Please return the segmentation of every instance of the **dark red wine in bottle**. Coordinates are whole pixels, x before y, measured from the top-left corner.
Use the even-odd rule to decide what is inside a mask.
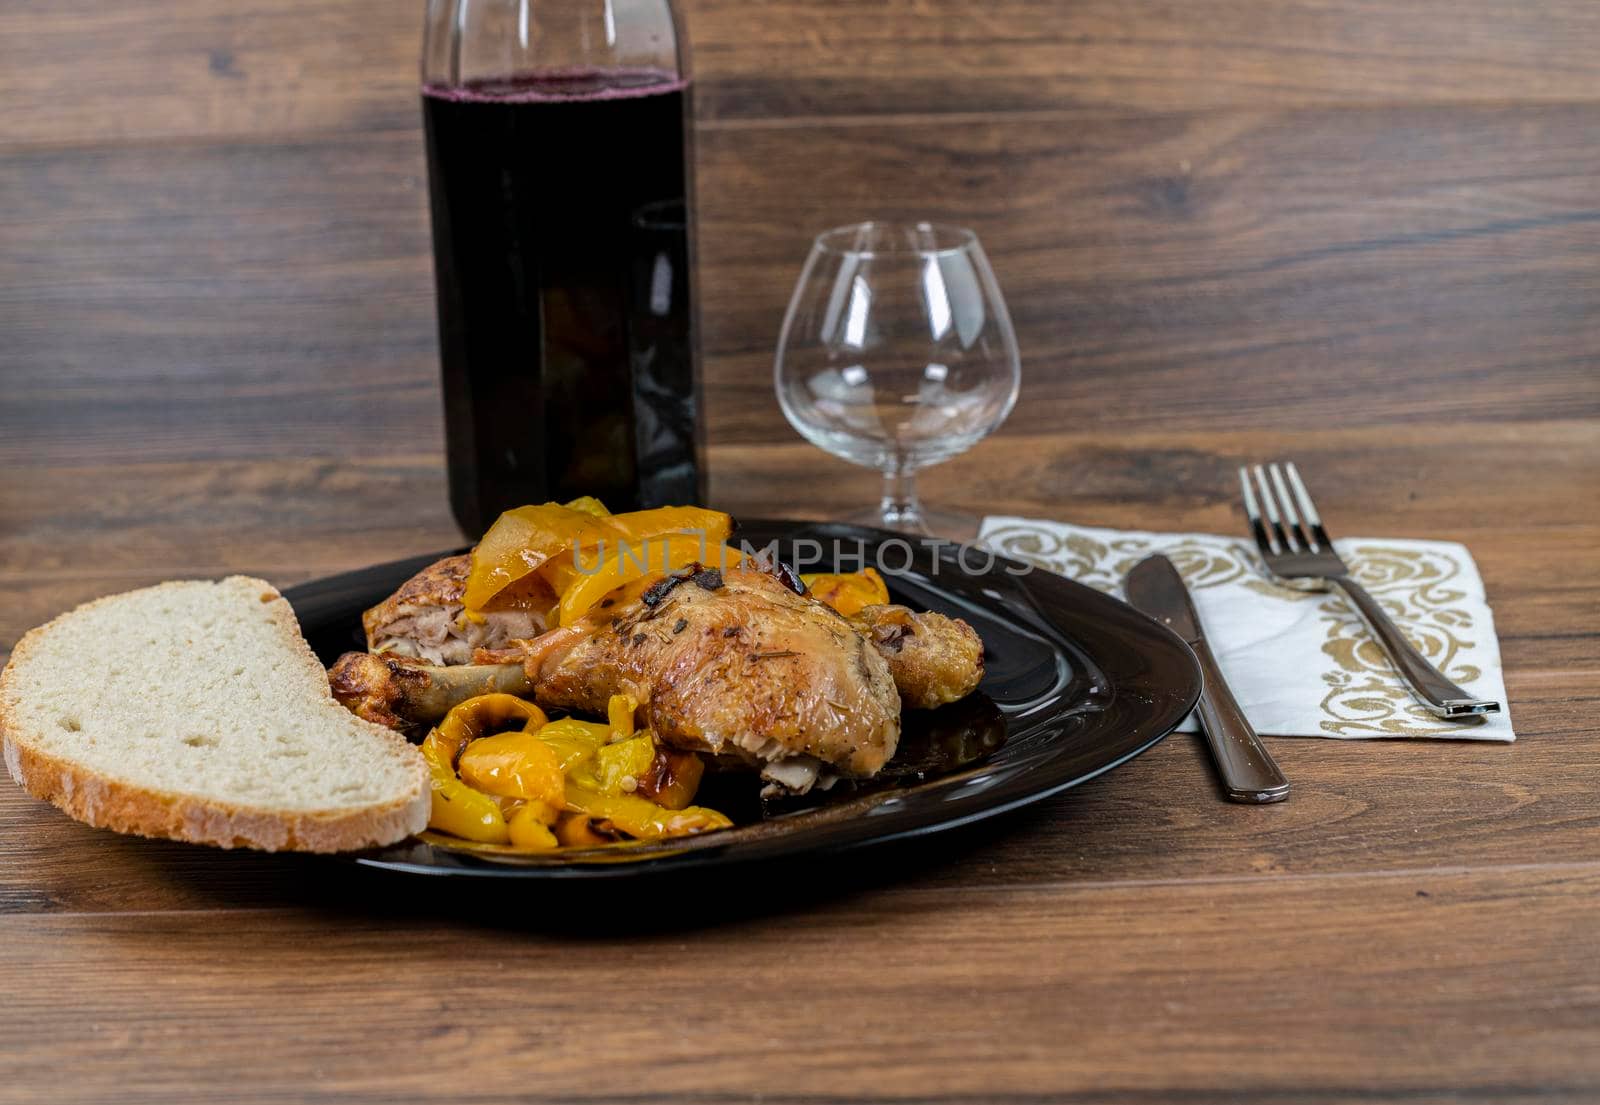
[[[430,187],[451,503],[462,529],[477,537],[505,508],[592,494],[616,511],[703,500],[698,431],[698,383],[691,271],[692,211],[689,151],[689,88],[668,0],[615,8],[598,0],[549,0],[465,5],[456,0],[431,6],[422,89]]]

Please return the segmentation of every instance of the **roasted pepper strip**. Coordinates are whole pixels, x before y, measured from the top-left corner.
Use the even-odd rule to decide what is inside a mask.
[[[713,547],[728,539],[733,522],[727,514],[696,507],[671,507],[613,515],[600,514],[604,506],[577,500],[566,506],[552,503],[517,508],[503,513],[473,550],[470,572],[463,599],[467,612],[479,611],[502,590],[532,572],[550,565],[547,578],[560,594],[566,574],[580,574],[574,564],[591,565],[605,559],[596,549],[603,543],[611,550],[668,534],[697,534]]]
[[[732,517],[726,513],[694,506],[672,506],[612,515],[607,520],[613,529],[620,531],[626,539],[636,542],[664,535],[692,535],[703,538],[708,544],[715,546],[725,542],[732,533]]]
[[[593,759],[597,751],[608,743],[611,732],[609,726],[570,718],[565,718],[547,724],[538,730],[536,735],[556,753],[563,773],[569,776]]]
[[[564,804],[565,779],[558,753],[534,733],[525,731],[494,735],[473,740],[458,759],[458,772],[462,781],[475,789],[492,795],[537,800],[558,808]]]
[[[603,518],[612,516],[612,512],[598,499],[592,496],[583,496],[563,504],[569,509]]]
[[[504,844],[510,839],[506,821],[497,802],[491,797],[469,787],[458,778],[451,764],[452,754],[435,728],[424,741],[421,750],[430,770],[431,798],[430,827],[464,839],[486,843]]]
[[[552,579],[552,584],[561,596],[559,607],[560,626],[572,625],[612,591],[646,575],[661,575],[699,563],[720,568],[729,567],[743,559],[743,553],[734,548],[694,536],[679,535],[651,539],[616,550],[607,550],[605,558],[596,570],[580,572],[567,563],[573,574],[562,583]]]
[[[609,795],[633,794],[638,789],[639,781],[650,769],[656,754],[656,744],[649,732],[613,742],[598,750],[593,768],[598,790]]]
[[[638,779],[638,794],[667,809],[682,810],[689,806],[693,800],[705,770],[704,762],[694,752],[684,752],[658,745],[653,759],[645,774]]]
[[[561,845],[565,847],[589,847],[607,845],[621,838],[619,833],[603,834],[597,831],[587,816],[576,813],[564,813],[554,828],[554,834]]]
[[[546,724],[546,716],[539,707],[510,695],[494,694],[475,697],[455,707],[425,739],[420,750],[431,771],[432,801],[429,826],[472,841],[501,844],[510,840],[506,819],[494,798],[459,779],[456,764],[468,743],[499,727],[512,723],[539,729]]]
[[[498,731],[516,727],[533,732],[547,724],[547,716],[538,706],[509,694],[495,693],[473,697],[451,709],[435,730],[449,753],[449,764],[453,769],[467,743]]]
[[[804,574],[800,577],[812,597],[830,606],[847,617],[855,615],[866,606],[884,604],[890,602],[887,587],[882,577],[875,569],[868,567],[859,572],[835,574],[822,573]]]
[[[704,772],[704,764],[695,753],[677,751],[660,745],[648,730],[635,736],[609,744],[598,751],[588,773],[574,776],[580,784],[591,786],[609,796],[635,795],[670,810],[683,810],[691,804]]]
[[[611,730],[611,740],[615,741],[631,737],[635,730],[635,712],[640,704],[632,694],[612,694],[608,701],[608,720]]]
[[[458,705],[428,736],[421,747],[432,777],[433,810],[429,827],[469,841],[533,850],[607,842],[621,833],[646,841],[730,827],[732,822],[715,810],[689,806],[703,766],[697,757],[661,747],[649,731],[633,731],[637,702],[630,694],[611,697],[608,724],[565,718],[549,723],[539,707],[509,695],[483,695]],[[493,732],[520,723],[521,731]]]
[[[688,513],[692,508],[667,508],[642,514],[663,515],[674,511],[677,525],[670,525],[672,518],[659,518],[652,526],[634,522],[631,528],[641,531],[637,536],[624,532],[628,514],[609,519],[624,536],[607,536],[600,541],[578,546],[549,559],[538,572],[554,592],[563,597],[575,586],[590,583],[612,566],[620,564],[635,570],[617,576],[612,587],[645,575],[661,574],[697,562],[717,567],[728,567],[740,557],[735,552],[724,544],[731,530],[731,517],[716,512],[700,511],[695,516]],[[669,554],[662,542],[675,540]]]
[[[509,842],[516,847],[531,850],[549,850],[558,847],[558,842],[550,826],[554,824],[557,814],[553,808],[541,802],[532,802],[518,810],[508,821]]]
[[[611,526],[610,519],[585,511],[553,503],[516,508],[501,514],[471,553],[471,568],[462,601],[468,611],[480,610],[501,590],[539,568],[548,560],[567,549],[597,544],[601,539],[620,540],[627,535]]]
[[[701,807],[690,806],[680,810],[669,810],[644,799],[629,795],[611,796],[591,787],[569,780],[567,788],[567,808],[596,820],[605,821],[633,837],[646,840],[678,836],[731,827],[733,822],[719,812]]]

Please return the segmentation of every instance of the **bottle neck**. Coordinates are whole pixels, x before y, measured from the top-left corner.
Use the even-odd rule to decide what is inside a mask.
[[[471,88],[584,73],[654,74],[654,83],[688,81],[687,50],[670,0],[527,0],[432,0],[427,9],[421,68],[422,84],[433,89]]]

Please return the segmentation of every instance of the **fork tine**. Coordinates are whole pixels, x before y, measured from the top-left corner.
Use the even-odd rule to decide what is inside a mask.
[[[1251,484],[1247,468],[1241,466],[1238,471],[1244,506],[1254,539],[1263,557],[1268,557],[1275,553],[1270,534],[1263,522]]]
[[[1296,550],[1302,552],[1312,552],[1314,547],[1301,526],[1300,519],[1293,500],[1284,481],[1281,464],[1273,463],[1267,468],[1284,516],[1287,530],[1294,539]]]
[[[1279,512],[1265,473],[1261,465],[1256,465],[1253,471],[1262,507],[1268,521],[1271,533],[1275,539],[1274,552],[1290,553],[1293,548],[1280,520]]]
[[[1295,494],[1301,513],[1304,517],[1312,535],[1320,547],[1322,551],[1332,551],[1332,544],[1312,499],[1293,462],[1288,462],[1285,467],[1288,480]]]

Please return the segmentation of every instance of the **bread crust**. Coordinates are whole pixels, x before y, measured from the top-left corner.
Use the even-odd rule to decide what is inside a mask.
[[[425,828],[432,800],[428,772],[419,752],[397,733],[350,715],[339,722],[368,730],[369,736],[393,745],[395,753],[413,761],[417,783],[410,793],[381,805],[323,811],[284,811],[160,790],[117,779],[41,749],[35,735],[23,729],[14,716],[18,699],[16,683],[38,644],[56,624],[92,608],[120,600],[119,594],[88,602],[27,633],[18,643],[0,677],[0,744],[10,776],[31,795],[50,802],[75,819],[92,826],[154,838],[270,851],[343,852],[394,843]],[[323,668],[304,639],[291,607],[270,583],[236,575],[221,582],[251,587],[270,609],[268,613],[306,673],[308,693],[321,692],[331,710],[344,711],[332,698]],[[152,590],[183,585],[165,582]]]

